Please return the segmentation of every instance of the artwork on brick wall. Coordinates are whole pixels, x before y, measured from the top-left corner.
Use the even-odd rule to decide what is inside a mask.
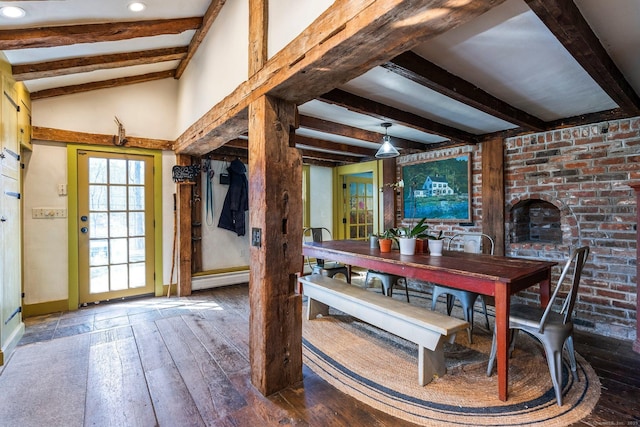
[[[422,218],[437,220],[464,222],[471,222],[471,155],[469,153],[448,158],[424,161],[404,165],[401,169],[402,179],[404,184],[402,201],[403,205],[403,215],[405,219]]]

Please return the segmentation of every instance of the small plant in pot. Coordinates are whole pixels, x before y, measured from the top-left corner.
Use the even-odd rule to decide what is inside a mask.
[[[378,243],[380,248],[380,252],[390,252],[393,243],[396,238],[395,229],[388,229],[378,235]]]
[[[438,235],[429,235],[427,236],[429,248],[430,256],[442,256],[443,243],[445,238],[442,231],[441,229]]]
[[[427,231],[429,227],[425,222],[427,218],[422,218],[415,226],[401,227],[396,230],[401,254],[406,255],[412,255],[415,253],[416,239],[428,237]]]

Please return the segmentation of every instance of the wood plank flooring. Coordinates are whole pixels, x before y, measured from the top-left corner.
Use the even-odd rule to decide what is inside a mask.
[[[248,288],[245,284],[198,292],[187,298],[148,298],[118,303],[96,305],[73,312],[26,319],[27,331],[18,348],[0,376],[0,425],[25,426],[391,426],[409,426],[413,425],[371,408],[335,389],[305,367],[303,382],[268,397],[263,396],[251,386],[249,373]],[[640,356],[631,350],[631,343],[576,332],[576,350],[592,364],[602,381],[602,396],[594,412],[576,426],[640,425]]]

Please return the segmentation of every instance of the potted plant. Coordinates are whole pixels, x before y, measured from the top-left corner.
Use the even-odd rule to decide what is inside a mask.
[[[396,230],[396,234],[398,238],[400,253],[404,255],[411,255],[415,254],[416,240],[419,238],[429,237],[426,232],[429,227],[425,222],[427,218],[422,218],[415,226],[401,227]]]
[[[378,237],[378,243],[380,248],[380,252],[390,252],[393,242],[395,239],[395,234],[394,229],[388,229],[381,233]]]
[[[429,250],[431,256],[442,256],[442,252],[444,239],[445,238],[441,229],[438,235],[427,235]]]

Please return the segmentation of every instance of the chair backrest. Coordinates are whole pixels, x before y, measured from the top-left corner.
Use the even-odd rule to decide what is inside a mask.
[[[327,228],[323,227],[308,227],[303,230],[303,241],[307,241],[306,238],[311,237],[313,243],[322,243],[324,239],[323,238],[323,233],[327,234],[330,240],[332,240],[331,233]],[[324,259],[320,259],[316,258],[317,265],[322,266],[324,265]],[[307,259],[308,263],[309,261],[308,257]]]
[[[461,241],[462,245],[463,251],[469,253],[481,253],[482,242],[483,238],[490,243],[490,254],[493,255],[494,253],[494,241],[492,237],[488,235],[483,233],[478,233],[471,232],[467,233],[460,233],[456,234],[449,239],[447,249],[450,250],[453,242],[456,240]]]
[[[560,312],[563,316],[563,325],[571,321],[572,314],[577,297],[582,271],[588,257],[590,249],[587,245],[574,250],[564,266],[554,291],[540,321],[540,327],[539,331],[542,333],[550,312],[554,309],[553,306],[564,281],[571,270],[572,272],[572,278],[571,285]]]

